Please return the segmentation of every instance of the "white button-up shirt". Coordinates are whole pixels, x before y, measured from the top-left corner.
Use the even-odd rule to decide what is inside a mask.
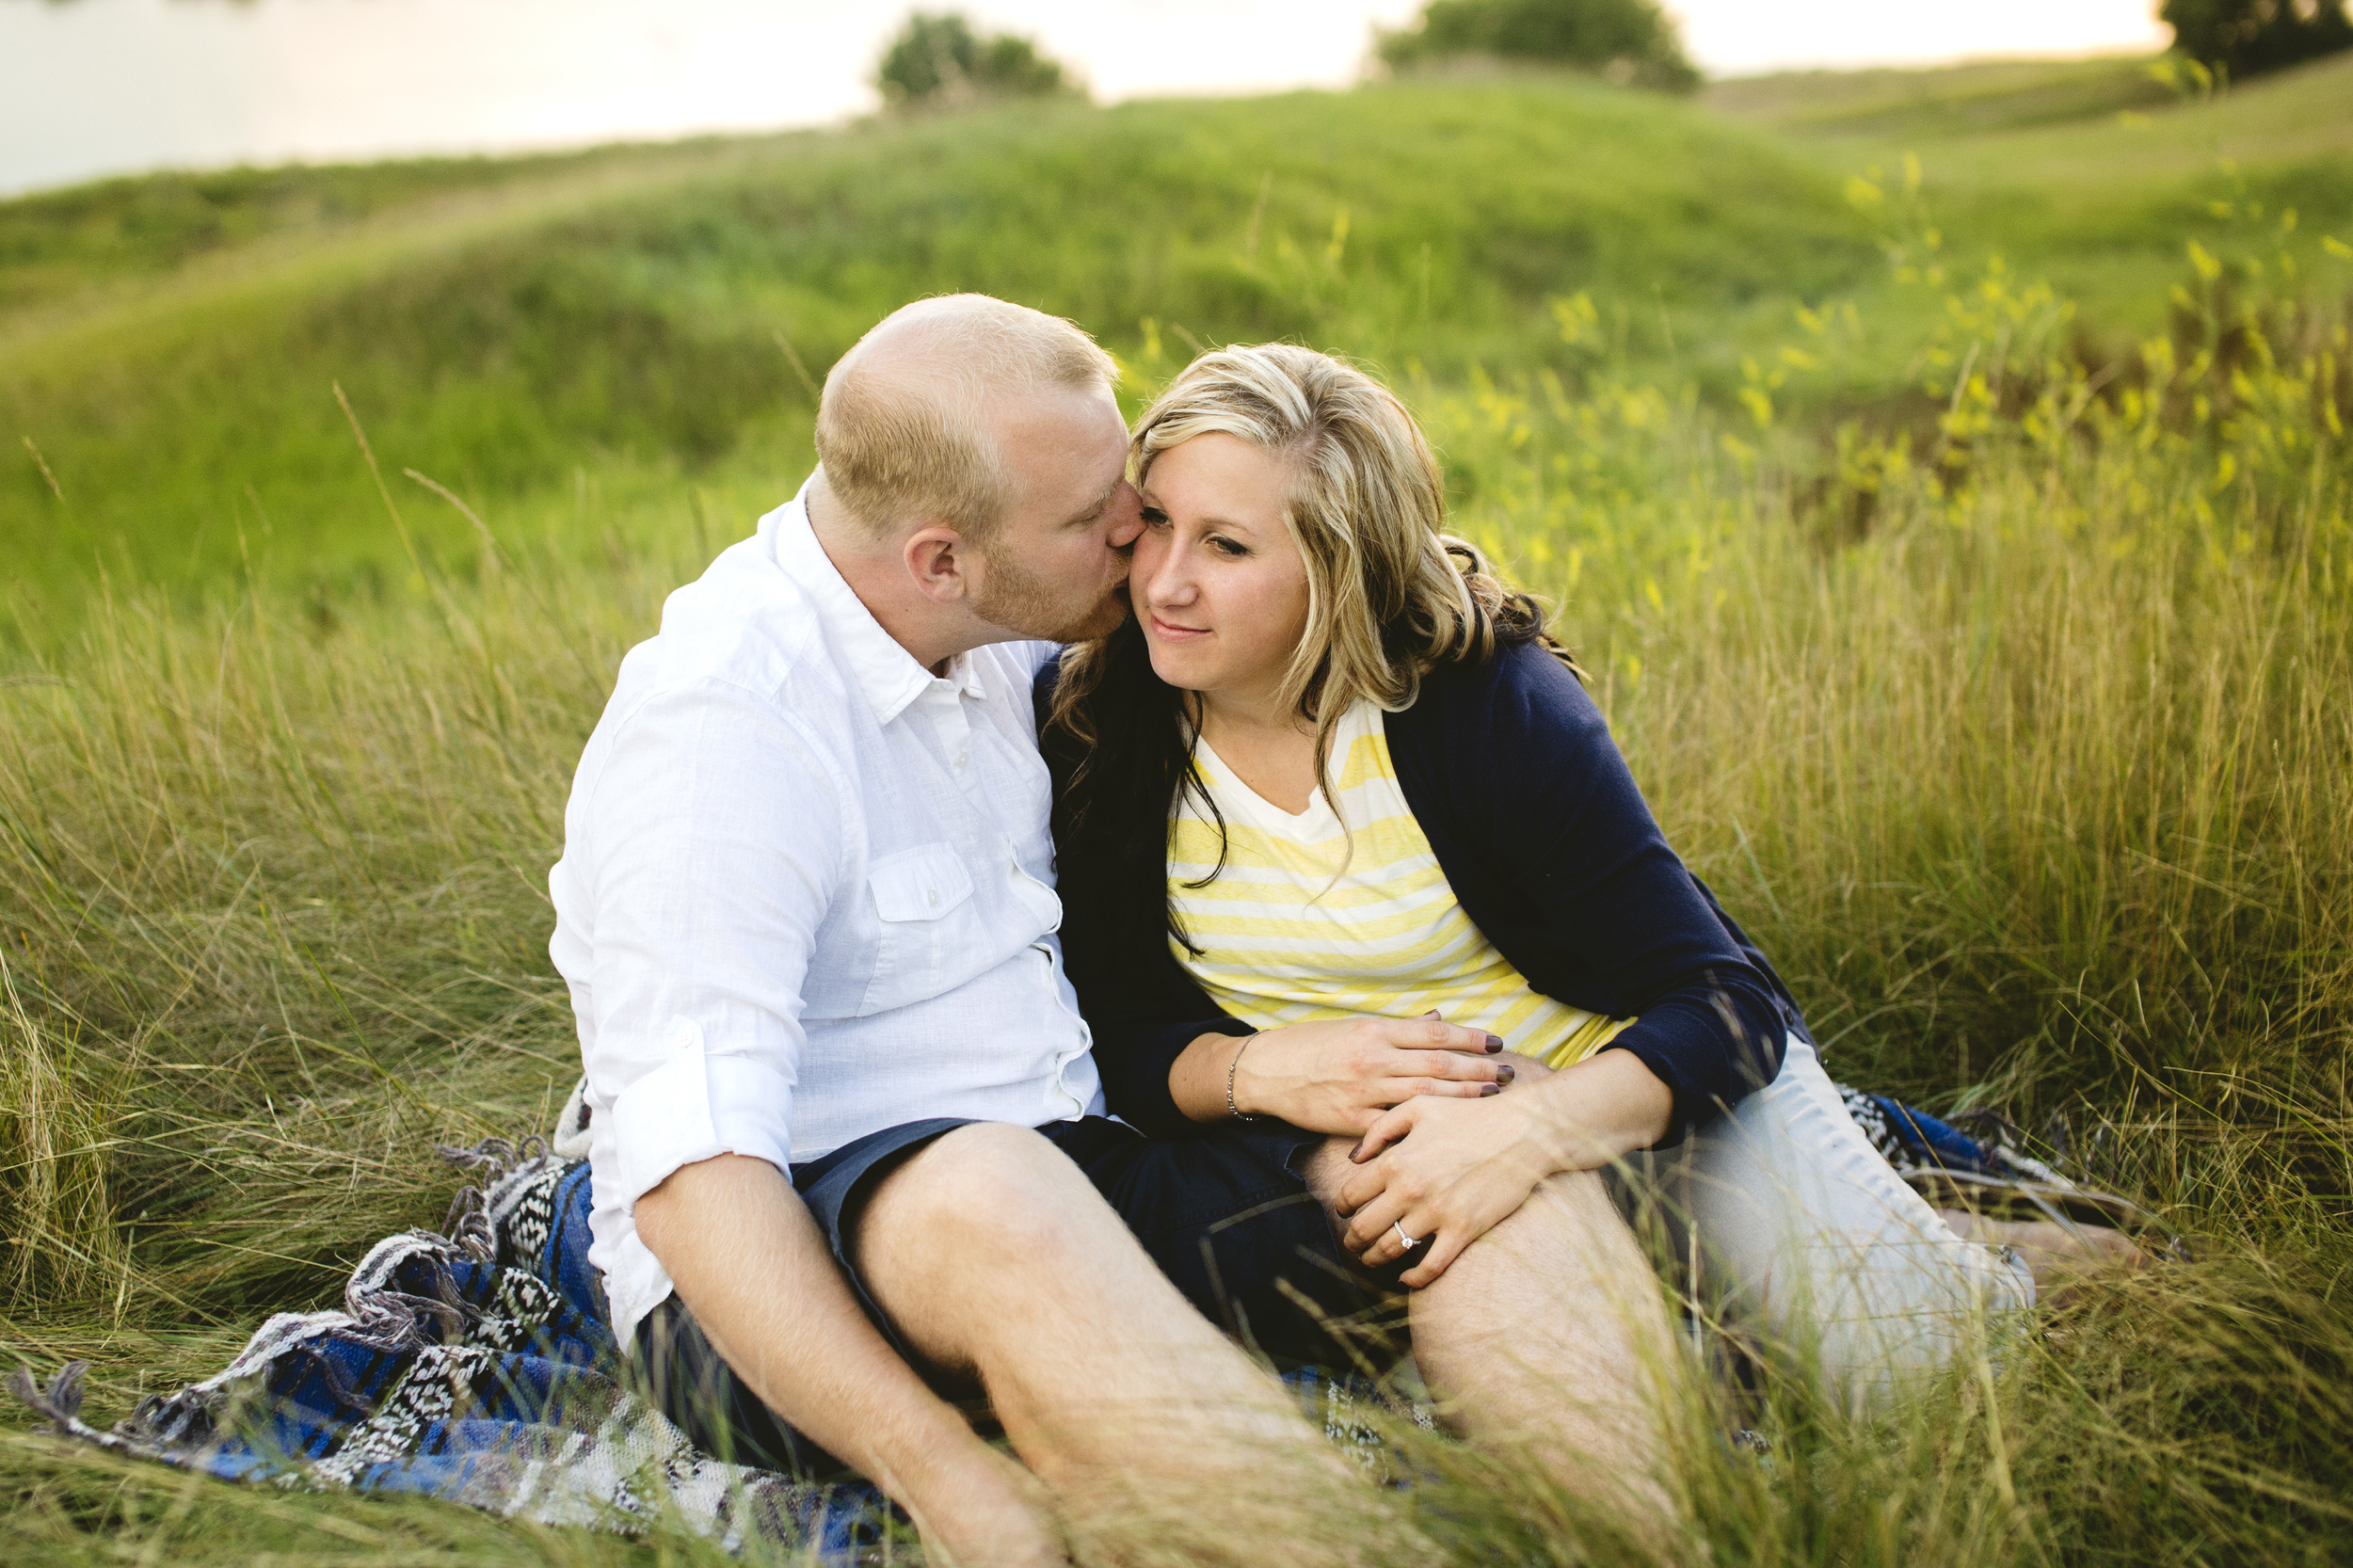
[[[566,849],[549,880],[558,920],[550,951],[569,989],[584,1060],[593,1175],[593,1247],[622,1345],[673,1287],[633,1229],[633,1203],[680,1166],[731,1151],[788,1168],[884,1128],[943,1115],[1032,1126],[1103,1111],[1090,1037],[1061,964],[1047,772],[1036,749],[1031,685],[1051,645],[999,644],[958,657],[936,679],[881,629],[824,552],[796,497],[665,602],[660,634],[632,650],[581,761],[566,813]]]

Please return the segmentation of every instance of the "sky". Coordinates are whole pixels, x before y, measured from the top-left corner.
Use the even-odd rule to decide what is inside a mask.
[[[555,147],[611,140],[828,123],[872,109],[872,63],[910,6],[898,0],[0,0],[0,194],[154,168]],[[1100,99],[1344,85],[1363,71],[1373,25],[1402,24],[1419,8],[1415,0],[977,0],[962,7],[986,26],[1025,33],[1076,70]],[[1910,0],[1669,0],[1695,60],[1712,74],[1741,74],[1791,67],[1923,63],[1995,55],[2058,55],[2160,47],[2168,35],[2152,18],[2157,0],[1974,0],[1962,6]]]

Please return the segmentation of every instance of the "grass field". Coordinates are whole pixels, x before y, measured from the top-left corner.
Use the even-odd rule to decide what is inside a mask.
[[[1242,101],[1023,110],[584,156],[124,181],[0,205],[0,417],[25,441],[0,467],[11,609],[0,691],[0,1357],[93,1359],[97,1416],[218,1364],[266,1310],[328,1302],[368,1241],[439,1218],[455,1183],[430,1145],[544,1128],[576,1070],[568,1011],[544,954],[565,786],[621,651],[650,630],[659,600],[804,472],[811,378],[874,316],[916,293],[979,286],[1072,313],[1115,348],[1139,398],[1206,342],[1292,334],[1386,367],[1442,446],[1460,523],[1552,599],[1669,833],[1790,977],[1839,1075],[1945,1107],[2001,1106],[2083,1174],[2159,1208],[2197,1254],[2051,1314],[2043,1336],[1882,1425],[1852,1425],[1782,1395],[1769,1464],[1695,1438],[1678,1464],[1715,1560],[1763,1563],[2316,1563],[2353,1560],[2353,709],[2352,63],[2323,64],[2206,103],[2175,100],[2129,62],[1722,86],[1696,105],[1522,76]],[[12,1561],[715,1562],[676,1532],[632,1544],[412,1503],[247,1493],[66,1452],[0,1415],[0,1501]],[[1423,1518],[1462,1563],[1613,1560],[1567,1503],[1437,1449]]]

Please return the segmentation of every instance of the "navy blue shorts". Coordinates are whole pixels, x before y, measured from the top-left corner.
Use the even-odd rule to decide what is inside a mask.
[[[1273,1121],[1219,1124],[1184,1139],[1149,1139],[1123,1124],[1093,1116],[1036,1129],[1080,1168],[1182,1294],[1238,1341],[1278,1367],[1319,1365],[1353,1368],[1392,1358],[1402,1349],[1401,1275],[1408,1258],[1368,1272],[1339,1246],[1323,1209],[1306,1189],[1305,1160],[1324,1137]],[[675,1294],[642,1320],[635,1337],[636,1364],[654,1401],[701,1449],[739,1463],[825,1480],[846,1468],[777,1418],[733,1375]],[[936,1118],[884,1129],[791,1170],[792,1179],[872,1321],[903,1356],[920,1366],[876,1304],[849,1259],[849,1240],[868,1198],[891,1169],[940,1135],[968,1122]]]

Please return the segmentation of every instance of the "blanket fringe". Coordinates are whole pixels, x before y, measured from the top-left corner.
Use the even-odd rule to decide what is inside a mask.
[[[524,1165],[548,1157],[548,1140],[534,1133],[512,1141],[500,1137],[487,1138],[472,1145],[436,1145],[435,1153],[443,1160],[461,1168],[482,1171],[485,1181],[493,1184]]]
[[[37,1383],[31,1366],[20,1364],[8,1380],[8,1388],[20,1401],[48,1419],[57,1435],[72,1435],[72,1429],[81,1424],[78,1418],[84,1397],[84,1382],[91,1365],[88,1360],[75,1360],[67,1362],[43,1387]]]

